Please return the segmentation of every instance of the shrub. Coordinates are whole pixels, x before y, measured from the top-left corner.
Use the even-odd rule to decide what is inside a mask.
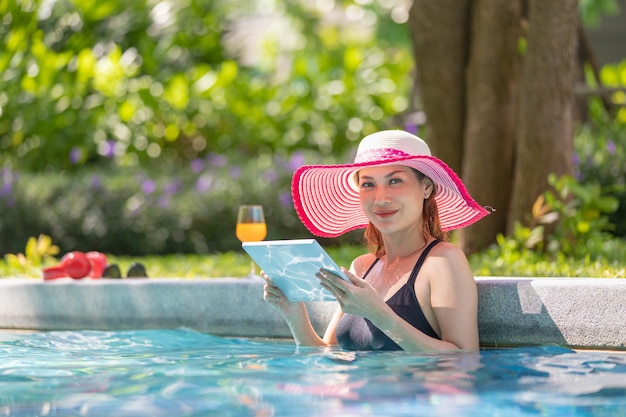
[[[364,134],[373,132],[407,110],[413,63],[406,31],[383,13],[369,12],[367,23],[331,18],[302,2],[278,2],[271,16],[263,3],[249,2],[243,9],[238,2],[203,0],[176,2],[133,1],[79,2],[65,0],[49,2],[0,2],[0,51],[0,162],[32,172],[74,170],[93,164],[135,166],[165,159],[183,162],[237,149],[251,156],[271,150],[297,151],[310,148],[326,155],[342,153]],[[273,18],[271,25],[261,25],[250,17]],[[401,35],[400,39],[389,40],[390,34]],[[352,5],[352,9],[376,7]],[[385,22],[384,30],[376,31]]]
[[[606,100],[611,107],[608,112],[600,98],[595,98],[588,100],[588,121],[580,128],[575,140],[575,148],[576,152],[574,156],[576,178],[582,183],[596,182],[604,189],[607,194],[615,197],[619,202],[619,208],[609,215],[609,220],[615,227],[612,234],[622,237],[626,237],[626,92],[617,90]],[[602,68],[601,77],[604,86],[610,88],[626,88],[626,59],[616,65],[606,65]],[[588,82],[593,86],[593,80],[590,76]]]
[[[609,232],[613,227],[608,217],[617,209],[618,201],[614,196],[610,195],[596,183],[581,184],[574,178],[570,176],[557,177],[552,175],[548,180],[555,189],[547,191],[536,200],[531,213],[532,221],[528,228],[517,223],[511,236],[498,235],[496,243],[485,251],[470,258],[472,267],[476,275],[527,276],[596,276],[605,277],[617,275],[624,277],[623,260],[626,256],[626,246],[623,239],[613,237]]]
[[[237,207],[241,204],[260,204],[264,206],[268,228],[268,239],[311,237],[297,217],[292,204],[290,192],[290,181],[294,169],[304,163],[321,162],[297,152],[290,158],[266,154],[247,160],[237,155],[210,155],[206,158],[193,160],[187,167],[164,164],[144,170],[126,168],[84,170],[79,173],[44,174],[18,173],[5,168],[3,174],[6,184],[0,197],[0,253],[18,253],[31,235],[47,234],[65,252],[73,250],[96,250],[113,254],[138,255],[176,253],[206,253],[239,249],[241,244],[234,235]],[[329,158],[324,158],[324,163],[333,163]]]

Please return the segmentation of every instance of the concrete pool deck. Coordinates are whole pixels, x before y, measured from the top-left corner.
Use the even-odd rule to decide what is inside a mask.
[[[0,279],[0,329],[39,330],[74,330],[78,329],[111,330],[185,327],[221,336],[264,337],[291,337],[288,328],[282,319],[262,298],[262,280],[245,278],[186,279],[82,280],[61,279],[47,282],[35,279],[9,279]],[[626,279],[588,278],[518,278],[478,277],[479,303],[479,329],[481,345],[487,347],[549,344],[588,349],[626,350]],[[309,311],[315,328],[321,332],[335,309],[335,302],[309,303]]]

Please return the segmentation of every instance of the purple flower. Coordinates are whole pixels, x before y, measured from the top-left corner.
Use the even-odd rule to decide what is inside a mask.
[[[405,131],[406,131],[409,133],[416,135],[418,135],[419,129],[419,127],[417,123],[413,122],[407,122],[404,127]]]
[[[606,145],[607,149],[607,151],[611,154],[615,154],[616,148],[615,142],[612,140],[608,140]]]
[[[268,182],[273,183],[277,181],[279,177],[279,176],[276,170],[274,169],[269,169],[265,171],[265,178],[266,178]]]
[[[190,165],[193,172],[197,173],[201,172],[204,168],[205,163],[202,159],[198,158],[192,160]]]
[[[0,198],[6,197],[6,200],[9,206],[13,206],[15,202],[15,199],[13,195],[13,186],[17,180],[17,174],[13,172],[8,168],[4,167],[2,171],[2,185],[0,188]]]
[[[584,176],[580,168],[580,166],[575,164],[573,167],[573,175],[576,180],[580,182],[584,182],[585,181]]]
[[[158,206],[162,208],[167,208],[169,205],[170,200],[169,199],[167,196],[160,196],[157,202]]]
[[[74,165],[78,164],[82,159],[83,157],[83,153],[81,149],[77,147],[73,147],[70,152],[69,157],[70,162]]]
[[[279,195],[279,201],[282,206],[287,207],[291,207],[293,204],[291,193],[287,192],[284,192]]]
[[[300,167],[305,164],[305,159],[303,153],[299,152],[294,152],[288,162],[287,166],[290,171],[293,172]]]
[[[573,156],[573,163],[574,167],[578,167],[580,164],[580,158],[577,152],[574,151]]]
[[[113,158],[115,155],[115,150],[116,144],[114,140],[107,140],[106,144],[104,148],[104,156],[108,158]]]
[[[210,190],[213,183],[213,178],[207,173],[205,173],[198,178],[196,182],[195,187],[198,192],[206,192]]]
[[[12,192],[12,184],[11,182],[7,182],[5,181],[0,189],[0,197],[5,196],[10,196]]]
[[[174,180],[167,183],[164,187],[164,193],[168,195],[172,195],[176,194],[181,191],[182,187],[182,182],[179,180]]]
[[[13,174],[11,170],[8,168],[4,167],[2,171],[2,183],[3,185],[1,190],[0,188],[0,196],[10,193],[12,189],[13,178]]]
[[[207,160],[210,165],[214,167],[220,168],[226,166],[227,162],[227,158],[223,155],[215,154],[208,154],[207,156]]]
[[[229,174],[231,178],[236,179],[238,179],[241,175],[241,169],[238,167],[231,167],[229,170]]]
[[[147,194],[151,194],[156,190],[156,186],[155,182],[149,179],[143,181],[141,187],[143,193]]]
[[[94,174],[91,178],[91,187],[97,190],[102,188],[102,184],[103,185],[101,177],[98,175]]]

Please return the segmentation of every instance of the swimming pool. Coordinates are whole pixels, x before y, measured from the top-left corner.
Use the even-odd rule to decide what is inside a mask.
[[[626,354],[618,352],[579,351],[553,346],[482,350],[474,353],[466,352],[417,354],[401,352],[344,352],[337,349],[296,349],[291,341],[256,339],[223,338],[187,329],[170,330],[104,331],[61,331],[28,333],[0,332],[0,416],[345,416],[539,416],[603,416],[626,415]]]

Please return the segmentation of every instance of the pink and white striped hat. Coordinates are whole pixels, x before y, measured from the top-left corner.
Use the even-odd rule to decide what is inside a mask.
[[[432,156],[429,147],[422,139],[407,132],[399,130],[386,130],[369,135],[362,139],[353,164],[331,165],[309,165],[298,168],[294,174],[292,181],[292,195],[296,211],[302,222],[314,235],[330,238],[339,236],[349,231],[365,227],[370,223],[361,208],[355,174],[360,168],[372,166],[401,165],[413,168],[430,178],[436,185],[435,199],[437,204],[441,225],[444,231],[466,227],[490,213],[472,198],[457,174],[442,161]]]

